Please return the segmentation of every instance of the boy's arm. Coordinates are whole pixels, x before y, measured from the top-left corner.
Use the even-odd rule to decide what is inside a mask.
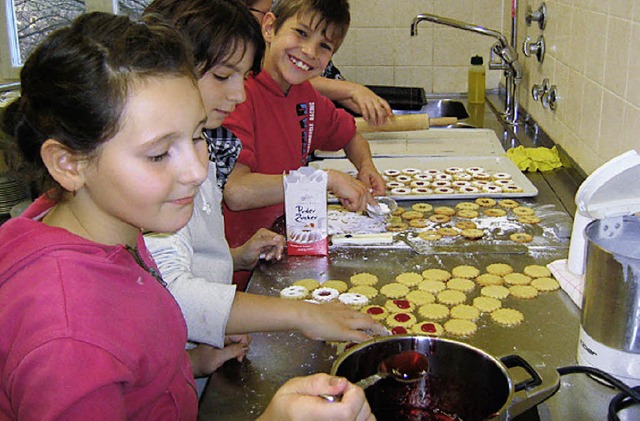
[[[392,111],[387,101],[377,95],[366,86],[346,80],[331,79],[319,76],[310,80],[312,86],[323,95],[356,113],[361,114],[366,121],[373,125],[380,125],[385,123],[387,118],[392,115]]]
[[[237,163],[228,178],[224,191],[224,199],[227,206],[234,211],[240,211],[268,206],[284,202],[284,197],[283,176],[258,173],[253,173],[248,165]]]
[[[386,184],[373,163],[369,143],[360,134],[356,133],[355,137],[343,148],[347,157],[352,163],[358,171],[358,179],[362,181],[365,185],[371,189],[374,195],[385,195]]]

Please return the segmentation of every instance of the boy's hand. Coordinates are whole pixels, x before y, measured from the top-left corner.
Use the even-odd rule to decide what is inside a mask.
[[[280,260],[283,254],[286,242],[285,238],[281,235],[267,229],[261,228],[246,242],[242,245],[231,250],[234,263],[234,270],[251,270],[256,266],[259,259],[263,259],[268,261],[273,259]]]
[[[362,389],[348,382],[345,378],[332,376],[323,373],[319,373],[310,376],[294,378],[286,382],[275,394],[266,410],[258,419],[262,421],[272,420],[285,421],[303,420],[320,421],[324,420],[339,421],[374,421],[375,417],[371,414],[371,410]],[[322,394],[342,396],[341,401],[329,402],[318,396]]]
[[[371,194],[369,187],[360,181],[345,173],[335,170],[327,170],[328,174],[328,190],[337,196],[344,207],[351,211],[361,211],[366,209],[367,203],[376,204]]]
[[[356,84],[355,85],[351,99],[357,108],[355,111],[360,113],[362,116],[370,125],[377,126],[384,124],[388,118],[393,115],[392,110],[387,101],[377,95],[364,85]]]
[[[358,179],[371,189],[370,190],[374,196],[382,196],[386,194],[386,184],[384,180],[373,164],[369,166],[362,166],[358,173]]]

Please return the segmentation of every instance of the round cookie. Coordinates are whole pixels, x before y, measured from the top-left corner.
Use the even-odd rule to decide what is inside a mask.
[[[457,216],[461,218],[470,219],[476,218],[480,215],[477,211],[473,210],[460,210],[457,212]]]
[[[425,280],[418,284],[418,289],[424,291],[426,291],[432,293],[436,293],[441,291],[445,289],[446,285],[444,281],[439,281]]]
[[[395,326],[390,329],[390,333],[393,335],[401,335],[408,334],[409,332],[405,327],[401,326]]]
[[[338,290],[331,288],[321,287],[314,290],[311,294],[313,299],[319,302],[330,302],[336,300],[340,294]]]
[[[477,329],[477,325],[473,321],[469,320],[461,319],[449,319],[444,325],[444,330],[448,333],[454,336],[462,337],[466,337],[471,335],[475,333]]]
[[[431,215],[428,219],[432,222],[439,224],[446,223],[450,221],[451,219],[449,216],[440,214],[433,214],[435,215]]]
[[[509,289],[503,286],[497,285],[489,285],[491,286],[486,286],[481,289],[481,295],[486,296],[493,298],[499,299],[503,299],[509,296]]]
[[[455,208],[459,210],[469,210],[476,211],[479,209],[480,205],[476,203],[470,202],[461,202],[457,204],[456,203]]]
[[[460,233],[460,235],[466,238],[473,240],[481,238],[484,236],[484,231],[479,229],[473,228],[469,228],[467,229],[463,229]]]
[[[533,240],[533,236],[527,233],[514,233],[509,236],[511,240],[516,242],[523,243],[528,243],[532,241]]]
[[[443,237],[434,230],[425,230],[427,231],[420,232],[417,237],[422,240],[427,241],[435,241],[439,240]]]
[[[291,285],[298,286],[303,286],[309,290],[311,292],[316,289],[320,287],[320,282],[315,279],[308,278],[306,279],[301,279],[296,281]]]
[[[467,220],[456,221],[455,227],[461,230],[471,229],[475,229],[477,228],[477,224],[475,222]]]
[[[464,304],[460,304],[451,308],[450,312],[450,316],[455,319],[462,319],[473,320],[471,321],[477,320],[480,316],[480,311],[478,308],[471,305]]]
[[[537,224],[541,222],[541,218],[535,215],[523,215],[525,216],[520,216],[518,219],[519,222],[525,224]]]
[[[523,191],[522,187],[519,186],[514,184],[509,184],[502,186],[502,191],[506,193],[514,193],[521,192]]]
[[[396,281],[409,287],[412,287],[417,285],[424,279],[421,274],[414,272],[404,272],[396,276]]]
[[[505,282],[504,281],[503,278],[497,275],[486,273],[479,275],[475,280],[480,286],[501,285]]]
[[[451,273],[443,269],[435,268],[431,268],[429,269],[425,269],[422,273],[422,275],[425,280],[438,281],[446,281],[452,277]]]
[[[353,285],[366,285],[370,286],[374,285],[378,283],[378,277],[370,273],[362,272],[363,273],[358,273],[351,276],[350,280]]]
[[[396,299],[394,300],[387,300],[384,306],[390,313],[411,312],[415,309],[415,305],[408,300],[404,299]]]
[[[519,206],[517,207],[512,209],[512,211],[515,215],[519,216],[523,216],[534,215],[535,211],[531,208],[529,207],[525,207]]]
[[[430,303],[419,307],[418,312],[420,316],[427,320],[441,320],[446,319],[449,315],[449,309],[446,305],[435,303]]]
[[[546,266],[538,265],[528,265],[523,269],[523,273],[533,278],[548,277],[552,276],[550,271]]]
[[[462,292],[468,292],[472,291],[475,287],[475,282],[469,279],[461,278],[453,278],[448,281],[446,285],[448,289],[461,291]]]
[[[526,285],[530,283],[532,279],[532,278],[524,274],[520,273],[516,273],[514,272],[503,276],[505,283],[511,286],[516,285]]]
[[[309,295],[309,291],[306,287],[299,285],[294,285],[283,288],[280,292],[280,297],[287,299],[300,300],[305,299]]]
[[[440,291],[437,295],[437,299],[440,303],[448,305],[457,305],[462,303],[466,300],[466,296],[463,292],[456,290],[447,290]]]
[[[510,287],[509,288],[509,292],[512,297],[524,299],[531,299],[535,298],[538,294],[538,290],[534,286],[528,285],[515,285]]]
[[[362,312],[369,315],[375,320],[380,320],[385,319],[388,315],[389,313],[387,309],[383,307],[375,305],[370,305],[365,307],[361,308],[361,312]]]
[[[408,210],[400,206],[397,206],[399,207],[395,210],[391,212],[391,215],[396,216],[400,216],[405,212]]]
[[[513,209],[520,206],[520,205],[517,201],[510,199],[499,200],[498,205],[500,206],[507,209]]]
[[[409,292],[409,288],[405,285],[400,283],[394,282],[395,283],[390,283],[383,285],[380,289],[380,293],[381,293],[389,298],[396,298],[403,297]]]
[[[433,209],[433,213],[443,215],[449,216],[453,216],[456,214],[456,210],[450,207],[446,206],[440,206]]]
[[[340,294],[338,298],[341,303],[345,304],[357,309],[361,308],[369,304],[369,298],[362,294],[350,292]],[[365,288],[372,288],[370,287],[362,287]]]
[[[477,277],[480,273],[479,269],[473,266],[469,265],[459,265],[452,269],[451,273],[454,278],[460,278],[471,279]]]
[[[433,207],[431,204],[425,203],[416,203],[411,206],[412,210],[420,212],[428,212],[432,211]]]
[[[441,227],[443,228],[438,228],[436,231],[437,233],[443,236],[449,237],[453,237],[459,235],[460,233],[459,231],[453,228],[449,227]]]
[[[390,232],[401,232],[407,230],[408,226],[406,223],[402,222],[393,222],[395,223],[391,223],[386,226],[386,230]]]
[[[489,313],[494,311],[501,307],[501,301],[497,299],[490,297],[480,296],[473,299],[473,306],[477,308],[484,313]]]
[[[487,273],[493,274],[501,277],[505,275],[513,272],[513,268],[509,265],[504,263],[492,263],[494,264],[489,264],[485,269]]]
[[[408,329],[412,327],[416,322],[416,317],[412,314],[405,312],[399,313],[391,314],[387,317],[385,321],[387,326],[392,327],[398,327],[396,326],[404,327]]]
[[[409,220],[408,226],[415,228],[425,228],[430,225],[430,221],[429,223],[427,219],[415,219]]]
[[[358,294],[363,295],[369,299],[371,299],[375,298],[378,294],[378,290],[374,287],[366,285],[358,285],[353,287],[348,290],[348,293]]]
[[[423,322],[415,324],[411,329],[411,332],[418,335],[439,336],[444,333],[444,329],[442,325],[436,322],[432,322],[426,321],[428,322]]]
[[[427,291],[421,290],[415,290],[409,292],[406,297],[406,299],[418,306],[435,302],[435,296],[431,293]]]
[[[540,291],[545,291],[543,292],[552,291],[558,289],[560,285],[554,278],[548,277],[543,277],[539,278],[535,278],[530,284]]]
[[[506,215],[506,211],[503,209],[494,208],[490,208],[483,211],[484,215],[490,217],[502,217]]]
[[[477,198],[475,201],[475,203],[482,207],[490,207],[495,206],[496,202],[495,200],[491,198],[487,198],[483,197],[484,198]]]
[[[520,323],[525,319],[522,313],[514,309],[506,308],[501,308],[496,310],[491,313],[491,319],[495,322],[501,325],[506,326],[511,326],[516,325]]]
[[[412,211],[407,211],[402,214],[401,216],[404,220],[423,219],[424,219],[424,213],[419,211],[411,210]]]
[[[339,293],[347,292],[348,286],[346,282],[339,280],[329,280],[322,283],[323,288],[324,287],[337,289]]]

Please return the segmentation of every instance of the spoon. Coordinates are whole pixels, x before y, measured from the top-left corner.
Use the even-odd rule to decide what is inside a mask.
[[[366,210],[370,215],[379,216],[386,216],[398,208],[397,202],[393,199],[386,196],[377,196],[373,198],[376,200],[376,205],[367,204]]]
[[[413,383],[419,381],[427,375],[428,371],[428,356],[414,351],[404,351],[386,358],[378,366],[378,372],[362,379],[355,384],[362,388],[366,389],[386,377],[390,377],[402,383]]]

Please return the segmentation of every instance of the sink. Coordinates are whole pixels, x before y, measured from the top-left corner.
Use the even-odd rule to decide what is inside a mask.
[[[421,112],[427,113],[431,118],[440,117],[456,117],[460,120],[468,118],[469,115],[463,103],[459,101],[450,99],[437,99],[435,100],[429,100],[426,105],[422,107]]]

